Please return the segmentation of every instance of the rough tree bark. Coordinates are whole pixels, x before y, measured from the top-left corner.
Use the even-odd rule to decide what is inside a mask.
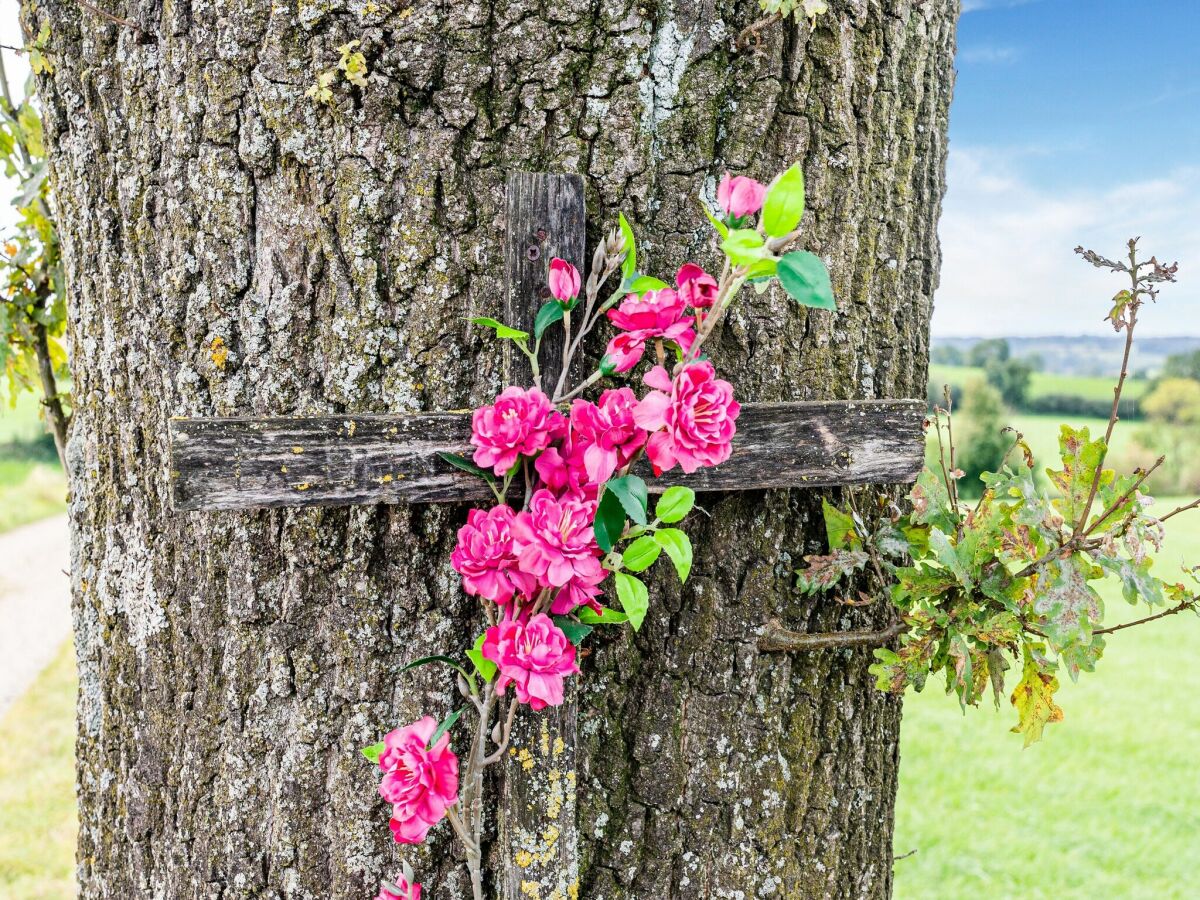
[[[84,897],[363,897],[397,865],[372,773],[355,751],[389,727],[450,702],[440,672],[393,673],[419,652],[459,649],[478,623],[447,561],[464,508],[420,505],[248,513],[175,513],[168,507],[167,421],[170,416],[457,409],[488,400],[504,381],[493,343],[463,317],[501,310],[504,173],[513,168],[584,173],[593,223],[630,213],[659,275],[689,257],[713,260],[695,198],[726,168],[764,176],[801,159],[809,182],[808,244],[831,264],[840,312],[807,314],[774,291],[743,305],[711,349],[745,400],[923,396],[928,324],[939,259],[935,229],[943,188],[957,0],[836,0],[817,26],[774,25],[759,54],[731,52],[731,37],[757,16],[752,2],[588,0],[433,3],[345,0],[109,0],[99,4],[138,26],[117,26],[73,0],[24,0],[23,18],[31,33],[49,21],[54,72],[39,80],[70,285],[76,423],[70,444],[72,567],[79,674],[79,874]],[[881,897],[889,893],[900,701],[874,692],[862,649],[793,657],[756,651],[755,630],[772,617],[801,630],[882,625],[886,613],[800,599],[792,569],[822,542],[813,491],[711,496],[693,531],[699,562],[685,591],[662,577],[642,633],[599,642],[584,663],[579,782],[585,898]],[[434,899],[468,895],[444,830],[412,859]],[[361,90],[339,79],[326,106],[304,94],[350,39],[359,39],[374,78]]]

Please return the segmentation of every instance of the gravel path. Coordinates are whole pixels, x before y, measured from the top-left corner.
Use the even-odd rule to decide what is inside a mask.
[[[59,515],[0,535],[0,716],[51,661],[71,630],[69,580],[65,572],[69,564],[69,547],[66,515]]]

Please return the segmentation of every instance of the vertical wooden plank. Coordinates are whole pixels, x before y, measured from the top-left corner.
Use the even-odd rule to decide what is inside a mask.
[[[583,273],[585,260],[585,207],[583,181],[579,175],[554,175],[543,173],[512,173],[507,179],[507,232],[505,249],[508,292],[506,302],[506,323],[532,334],[536,313],[550,296],[547,281],[549,261],[556,256],[567,260]],[[563,355],[562,329],[556,327],[549,332],[539,355],[543,387],[550,395],[561,370]],[[528,385],[531,373],[525,357],[510,345],[507,370],[511,384]]]
[[[578,896],[579,857],[576,812],[576,751],[577,693],[575,679],[568,679],[563,706],[534,712],[522,706],[514,723],[510,749],[504,764],[502,801],[499,819],[499,861],[495,867],[502,900],[575,900]],[[506,271],[509,287],[505,321],[532,334],[536,312],[549,297],[546,278],[550,258],[559,256],[585,272],[585,210],[582,179],[578,176],[518,173],[509,176],[507,187]],[[551,394],[561,368],[563,355],[562,328],[549,331],[540,356],[544,389]],[[511,384],[527,384],[531,373],[519,351],[510,363]]]

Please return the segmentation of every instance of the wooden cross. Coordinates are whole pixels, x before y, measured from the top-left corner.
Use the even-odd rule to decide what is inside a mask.
[[[493,501],[482,480],[453,468],[438,456],[439,451],[470,455],[470,415],[467,411],[387,415],[326,415],[307,417],[173,419],[170,424],[173,504],[178,510],[231,510],[324,505]],[[924,403],[916,400],[838,402],[744,403],[729,461],[686,477],[675,472],[653,479],[643,459],[640,472],[654,492],[679,483],[704,491],[912,482],[922,467]],[[577,896],[578,850],[575,792],[577,695],[572,687],[563,706],[518,716],[504,773],[498,873],[503,900],[525,900],[532,884],[544,899]],[[535,314],[547,297],[547,272],[550,259],[558,255],[585,272],[585,208],[581,177],[520,173],[507,181],[506,298],[505,323],[532,333]],[[563,360],[562,329],[551,329],[540,347],[544,383],[555,384]],[[506,360],[514,384],[530,383],[523,356]]]

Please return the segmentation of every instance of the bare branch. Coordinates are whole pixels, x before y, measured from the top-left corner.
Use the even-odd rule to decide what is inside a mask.
[[[907,624],[899,620],[883,629],[874,631],[855,631],[816,633],[799,633],[784,628],[778,620],[772,620],[766,624],[759,639],[758,646],[761,651],[807,651],[831,648],[856,647],[882,647],[909,629]]]
[[[1140,625],[1195,608],[1200,602],[1200,596],[1196,596],[1180,603],[1175,606],[1143,618],[1122,624],[1094,630],[1093,634],[1098,635],[1108,634]]]

